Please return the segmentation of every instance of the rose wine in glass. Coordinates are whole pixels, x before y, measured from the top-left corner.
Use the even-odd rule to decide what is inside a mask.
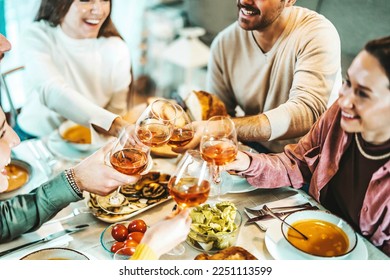
[[[220,189],[222,184],[221,169],[225,165],[235,160],[238,150],[238,144],[237,135],[234,123],[228,116],[214,116],[208,120],[200,143],[200,150],[203,159],[209,163],[214,183],[218,189],[217,194],[217,199],[219,200],[221,190]]]
[[[132,127],[126,127],[122,132],[120,136],[107,156],[109,163],[113,168],[122,173],[128,175],[137,175],[142,173],[150,163],[149,156],[149,147],[148,147],[137,141],[132,132]],[[133,210],[126,206],[129,202],[124,195],[120,193],[121,185],[115,192],[107,196],[97,196],[97,202],[102,209],[107,212],[113,214],[125,214],[129,213]]]
[[[193,139],[194,135],[194,129],[191,121],[189,117],[182,107],[180,105],[176,104],[175,103],[176,113],[176,117],[174,125],[173,132],[168,142],[168,145],[173,148],[182,147],[186,145]]]
[[[206,162],[202,159],[200,154],[198,151],[188,150],[184,155],[168,183],[168,187],[170,194],[180,209],[195,207],[207,201],[210,190],[210,173]],[[184,253],[184,246],[180,244],[167,254],[174,255],[180,255]]]
[[[168,100],[162,99],[157,99],[150,104],[141,115],[136,122],[136,135],[141,142],[145,145],[152,147],[158,147],[166,144],[169,140],[172,134],[176,116],[176,109],[174,104]]]

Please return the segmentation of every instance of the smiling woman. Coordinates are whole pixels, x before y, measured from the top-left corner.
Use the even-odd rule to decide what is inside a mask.
[[[99,133],[117,136],[122,127],[128,124],[125,120],[120,117],[127,109],[127,97],[131,80],[131,67],[129,50],[111,20],[111,1],[97,0],[42,0],[35,21],[25,31],[22,37],[22,50],[26,73],[26,91],[31,97],[23,108],[18,120],[18,124],[23,131],[33,136],[42,136],[52,133],[66,118],[86,127],[90,127],[95,140]]]
[[[284,153],[270,155],[262,154],[246,154],[239,152],[236,161],[229,165],[226,169],[241,170],[239,174],[245,176],[248,182],[257,187],[274,188],[289,185],[299,189],[306,183],[310,183],[309,192],[316,200],[333,213],[347,221],[356,231],[368,239],[390,257],[390,223],[388,187],[390,183],[390,63],[390,36],[367,42],[364,48],[353,61],[347,72],[346,79],[339,93],[339,99],[314,125],[310,131],[295,145],[286,145]]]

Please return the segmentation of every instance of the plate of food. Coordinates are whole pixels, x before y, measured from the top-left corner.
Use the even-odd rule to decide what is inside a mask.
[[[267,229],[265,237],[265,244],[270,254],[274,259],[279,260],[296,260],[315,259],[319,258],[313,258],[307,257],[296,250],[293,250],[286,240],[283,236],[281,229],[281,224],[278,222],[274,223]],[[358,234],[357,243],[355,249],[343,260],[367,260],[368,256],[367,248],[362,239]],[[328,258],[322,258],[325,259],[330,259]]]
[[[170,175],[156,171],[151,171],[145,175],[134,185],[125,185],[121,187],[121,192],[130,203],[124,207],[128,207],[127,214],[114,214],[104,211],[97,202],[97,196],[91,193],[87,204],[93,214],[98,219],[108,223],[115,223],[126,220],[162,203],[170,199],[169,193],[167,185],[170,178]],[[115,213],[115,209],[110,209],[114,211]]]
[[[49,136],[47,145],[50,151],[57,156],[66,160],[73,161],[80,161],[92,154],[95,150],[88,150],[84,151],[76,149],[71,145],[67,142],[63,140],[58,131],[57,130],[52,132]]]
[[[8,181],[9,185],[7,190],[3,193],[8,193],[19,189],[25,186],[30,180],[33,174],[32,175],[33,170],[30,164],[22,160],[12,158],[10,163],[5,168],[5,169],[7,173]]]

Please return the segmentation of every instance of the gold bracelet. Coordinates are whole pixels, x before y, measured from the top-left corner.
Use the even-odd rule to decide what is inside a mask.
[[[71,187],[77,195],[81,198],[83,197],[83,194],[77,184],[75,180],[74,174],[74,170],[71,168],[65,170],[65,175],[68,182]]]

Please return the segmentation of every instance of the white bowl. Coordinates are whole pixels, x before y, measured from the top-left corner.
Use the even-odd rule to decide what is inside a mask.
[[[61,248],[57,247],[55,248],[50,248],[38,250],[29,254],[28,254],[21,258],[21,260],[90,260],[87,256],[82,253],[72,249],[66,248]]]
[[[80,125],[68,120],[67,120],[60,125],[58,129],[59,134],[62,140],[68,144],[70,146],[75,149],[79,151],[85,152],[90,151],[97,150],[100,146],[90,143],[79,143],[70,141],[64,138],[64,135],[66,131],[72,128],[78,129],[76,128],[81,126]]]
[[[313,220],[317,220],[316,225],[309,230],[304,228],[299,230],[308,237],[308,240],[304,240],[298,233],[288,227],[286,224],[282,223],[281,228],[282,234],[290,248],[297,253],[302,255],[309,259],[342,259],[346,257],[356,248],[357,242],[357,234],[349,224],[339,217],[329,212],[318,210],[303,210],[291,214],[285,217],[284,221],[293,226],[300,222],[310,222],[313,226]],[[325,229],[333,230],[342,236],[344,235],[346,241],[344,250],[337,251],[341,244],[337,247],[333,240],[326,237],[330,236],[325,233]],[[317,251],[321,249],[314,249],[310,252],[293,244],[296,242],[301,242],[301,244],[307,245],[311,248],[324,246],[324,242],[328,242],[333,246],[326,251]],[[298,236],[293,240],[294,237],[287,238],[289,230],[294,236]]]

